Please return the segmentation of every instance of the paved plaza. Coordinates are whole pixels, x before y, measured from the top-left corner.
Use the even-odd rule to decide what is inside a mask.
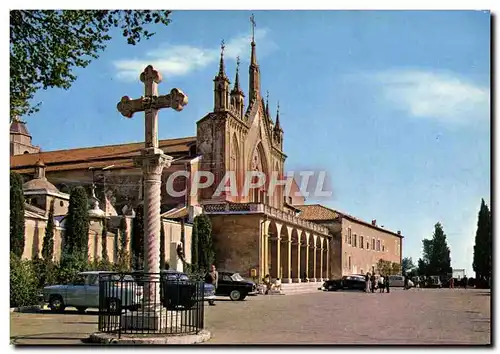
[[[206,327],[212,334],[212,339],[205,344],[481,344],[490,344],[490,290],[462,289],[414,289],[407,291],[397,289],[388,294],[368,294],[356,292],[321,292],[296,295],[248,297],[244,302],[219,301],[215,307],[206,307]],[[11,312],[11,342],[18,344],[60,344],[65,345],[80,344],[92,332],[97,331],[97,312],[88,311],[84,316],[68,310],[65,314],[53,314],[49,312],[28,314]]]

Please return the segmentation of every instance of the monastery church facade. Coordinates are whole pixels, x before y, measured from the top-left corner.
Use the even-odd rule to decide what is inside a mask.
[[[268,274],[285,282],[317,281],[344,274],[371,271],[380,258],[401,262],[402,235],[322,206],[305,204],[305,198],[296,195],[298,188],[294,182],[291,194],[286,196],[282,187],[269,197],[264,187],[253,190],[246,196],[223,193],[218,197],[213,194],[227,171],[235,171],[237,189],[242,190],[246,171],[259,171],[268,176],[274,173],[284,176],[286,155],[283,150],[284,131],[281,124],[278,110],[274,118],[270,115],[270,107],[261,94],[261,78],[256,51],[256,43],[252,38],[248,93],[245,94],[240,86],[239,62],[237,67],[233,86],[226,74],[222,51],[217,74],[214,79],[214,105],[212,110],[197,122],[196,136],[176,139],[160,140],[159,147],[173,158],[172,166],[164,169],[162,177],[162,213],[163,227],[170,230],[166,239],[166,252],[174,257],[175,244],[180,241],[181,227],[186,227],[184,246],[188,262],[190,258],[190,224],[196,215],[206,212],[212,223],[217,267],[261,278]],[[130,225],[136,207],[143,202],[142,174],[140,168],[134,167],[133,158],[139,155],[144,143],[136,143],[44,152],[32,144],[31,137],[24,122],[15,119],[11,124],[11,170],[21,173],[26,179],[24,190],[29,202],[26,211],[46,217],[48,211],[47,196],[58,199],[56,216],[66,214],[70,188],[76,185],[87,186],[95,217],[108,217],[111,221],[111,236],[123,217]],[[189,178],[180,176],[175,179],[174,190],[179,191],[186,189],[186,194],[175,198],[167,193],[165,183],[171,174],[185,170],[191,177],[198,171],[210,171],[215,177],[215,184],[191,195]],[[344,234],[352,233],[352,223],[362,225],[384,248],[373,247],[374,254],[353,251],[351,236],[344,238]],[[98,255],[98,229],[93,253]],[[43,233],[38,241],[30,240],[30,246],[41,241]]]

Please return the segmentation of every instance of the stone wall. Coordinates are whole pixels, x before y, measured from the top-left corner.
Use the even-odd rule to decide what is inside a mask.
[[[41,257],[47,221],[42,219],[25,217],[25,246],[23,254],[23,258],[30,259],[36,254]],[[92,219],[89,225],[89,239],[88,246],[89,260],[102,259],[102,220]],[[122,217],[111,217],[108,222],[107,239],[107,249],[108,259],[115,264],[118,260],[118,253],[120,242],[120,234],[118,230],[120,223]],[[165,233],[165,249],[166,261],[170,263],[170,256],[172,243],[177,243],[181,241],[181,223],[175,221],[163,219],[163,225]],[[58,261],[61,255],[62,239],[64,228],[55,225],[54,230],[54,260]],[[184,248],[186,262],[191,263],[191,250],[192,228],[191,224],[185,223]],[[125,217],[127,225],[126,240],[126,247],[131,255],[131,234],[133,217]]]
[[[210,215],[210,219],[212,223],[212,232],[216,256],[216,265],[218,269],[238,272],[245,277],[250,275],[250,269],[254,268],[258,269],[259,261],[260,215]]]
[[[401,263],[401,238],[389,232],[360,223],[346,218],[342,218],[342,229],[341,233],[342,237],[341,245],[342,255],[342,275],[350,274],[365,273],[372,270],[372,267],[376,267],[377,262],[381,259],[392,262]],[[349,228],[351,231],[351,241],[349,244]],[[372,246],[372,240],[375,240],[375,251]],[[380,241],[380,250],[377,250],[377,242]],[[349,269],[349,256],[351,265]],[[363,245],[361,248],[361,236]]]

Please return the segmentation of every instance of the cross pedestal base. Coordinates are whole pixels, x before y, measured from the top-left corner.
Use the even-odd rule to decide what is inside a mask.
[[[142,311],[132,311],[128,312],[121,316],[122,326],[123,329],[145,330],[156,331],[160,331],[166,328],[172,328],[172,311],[168,311],[164,308],[162,311],[158,310]]]

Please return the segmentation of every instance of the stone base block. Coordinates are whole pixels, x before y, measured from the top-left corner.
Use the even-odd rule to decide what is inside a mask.
[[[132,311],[128,312],[121,316],[122,329],[149,330],[153,330],[157,331],[166,328],[172,328],[172,311],[162,310],[164,311],[151,311],[147,312],[137,311]]]
[[[301,279],[299,278],[294,278],[292,279],[293,283],[301,283]]]
[[[97,332],[90,335],[88,339],[89,343],[98,343],[106,345],[112,344],[121,345],[158,345],[173,344],[177,345],[182,344],[192,344],[201,343],[207,341],[211,338],[211,333],[206,330],[201,330],[198,334],[176,335],[171,336],[161,335],[122,335],[119,339],[116,334],[112,334]]]

